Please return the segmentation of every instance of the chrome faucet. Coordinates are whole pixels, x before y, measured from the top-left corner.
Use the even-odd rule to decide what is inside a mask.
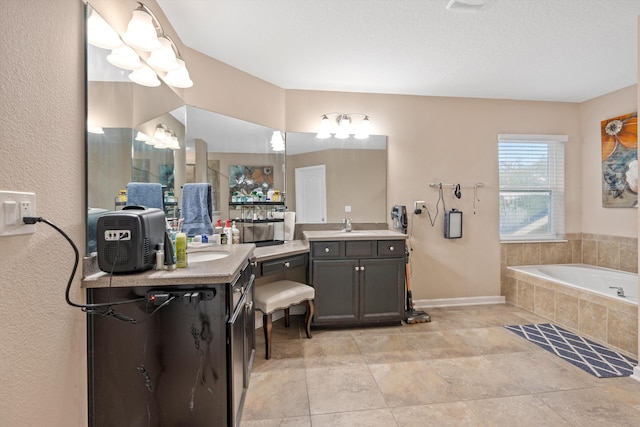
[[[625,297],[624,290],[622,287],[611,286],[608,288],[612,289],[616,289],[617,291],[617,296],[621,297]]]
[[[343,227],[343,231],[347,232],[351,232],[352,230],[352,219],[350,218],[343,218],[342,221]]]

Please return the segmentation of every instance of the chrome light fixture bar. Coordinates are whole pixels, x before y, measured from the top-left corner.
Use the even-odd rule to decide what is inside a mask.
[[[333,136],[338,139],[346,139],[352,136],[356,139],[365,139],[369,138],[370,126],[370,119],[368,115],[361,113],[343,113],[333,112],[331,113],[326,113],[322,115],[319,130],[316,136],[317,139],[327,139]],[[357,127],[352,125],[352,116],[362,116],[363,118],[360,122]],[[335,126],[329,118],[329,116],[335,116]]]

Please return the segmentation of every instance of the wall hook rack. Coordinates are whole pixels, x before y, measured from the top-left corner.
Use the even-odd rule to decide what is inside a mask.
[[[435,188],[444,187],[442,188],[447,188],[449,187],[454,188],[459,185],[460,185],[461,188],[478,188],[483,187],[486,185],[483,183],[479,182],[472,184],[459,184],[441,183],[430,182],[429,187]]]

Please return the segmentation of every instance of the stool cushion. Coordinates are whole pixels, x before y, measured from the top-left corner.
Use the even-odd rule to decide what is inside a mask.
[[[314,299],[315,295],[315,289],[309,285],[289,280],[281,280],[274,282],[265,284],[256,287],[255,292],[255,308],[265,314],[269,314],[276,310],[288,308],[292,305],[297,304],[303,301]]]

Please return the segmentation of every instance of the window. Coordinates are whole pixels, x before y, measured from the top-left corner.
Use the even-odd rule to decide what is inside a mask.
[[[501,240],[555,240],[564,239],[564,144],[567,140],[567,135],[532,135],[498,134],[499,171],[500,235]]]

